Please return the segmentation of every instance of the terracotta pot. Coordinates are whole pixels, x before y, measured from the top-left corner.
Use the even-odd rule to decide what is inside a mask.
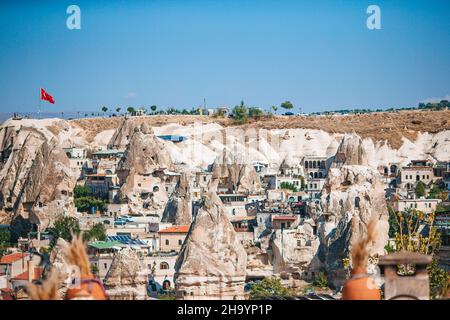
[[[106,300],[107,298],[102,282],[98,279],[97,279],[92,275],[87,275],[89,276],[82,277],[80,283],[79,287],[76,287],[68,289],[66,295],[66,299],[70,300],[75,299],[82,299],[86,298],[96,300]]]
[[[381,300],[381,292],[374,279],[366,274],[366,269],[358,268],[352,271],[352,277],[345,284],[343,288],[342,295],[342,300]]]

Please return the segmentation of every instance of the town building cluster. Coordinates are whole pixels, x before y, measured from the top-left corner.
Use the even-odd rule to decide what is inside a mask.
[[[173,168],[159,167],[146,174],[137,174],[130,179],[130,171],[124,172],[120,165],[126,155],[126,150],[112,148],[93,152],[77,147],[63,149],[70,161],[70,168],[78,177],[77,186],[89,191],[86,196],[100,200],[102,205],[92,205],[86,210],[78,208],[76,215],[82,230],[88,230],[95,224],[102,223],[106,230],[106,240],[93,239],[88,244],[88,254],[95,273],[102,281],[107,276],[116,253],[124,248],[130,248],[136,251],[147,271],[148,295],[154,297],[174,289],[175,264],[190,228],[190,223],[179,224],[166,217],[163,211],[168,211],[167,206],[157,207],[147,200],[162,192],[170,196],[178,191],[182,174],[178,167]],[[329,170],[332,163],[339,163],[339,153],[332,157],[305,156],[299,164],[284,160],[277,168],[258,160],[252,163],[252,169],[257,176],[261,187],[259,192],[239,192],[233,187],[229,177],[219,177],[217,193],[225,208],[230,221],[241,243],[258,243],[262,235],[270,230],[279,230],[288,237],[300,224],[313,235],[317,235],[317,229],[311,218],[311,203],[317,202],[326,188]],[[443,234],[443,244],[448,246],[449,211],[445,209],[449,202],[448,194],[450,190],[450,163],[425,160],[415,160],[406,165],[394,163],[377,168],[385,185],[387,203],[395,211],[419,210],[427,214],[440,212],[437,222]],[[38,228],[27,237],[19,239],[19,248],[10,248],[10,253],[3,255],[0,261],[0,290],[4,299],[16,292],[26,283],[39,280],[43,271],[41,253],[50,246],[52,234]],[[189,199],[188,208],[191,222],[194,218],[202,201],[202,193],[214,177],[213,165],[188,176]],[[314,241],[305,237],[296,237],[297,250],[315,245]],[[135,194],[119,197],[120,191],[125,183],[131,183]],[[177,143],[185,137],[166,135],[157,138]],[[130,210],[130,197],[140,198]],[[360,199],[355,199],[356,208]],[[10,227],[2,224],[1,229]],[[137,202],[142,208],[135,207]]]

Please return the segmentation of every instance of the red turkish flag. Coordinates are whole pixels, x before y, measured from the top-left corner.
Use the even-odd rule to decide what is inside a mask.
[[[55,102],[52,96],[46,92],[42,87],[40,90],[40,96],[41,100],[45,100],[53,104],[55,103]]]

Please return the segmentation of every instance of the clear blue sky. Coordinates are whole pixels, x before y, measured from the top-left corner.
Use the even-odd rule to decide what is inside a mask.
[[[420,101],[450,96],[450,0],[418,1],[314,0],[306,1],[226,0],[102,1],[52,1],[1,1],[0,9],[0,112],[17,111],[35,111],[38,103],[38,89],[42,86],[55,97],[56,105],[43,104],[45,111],[99,110],[103,104],[109,107],[146,106],[189,108],[199,106],[205,97],[208,106],[233,106],[243,100],[249,105],[267,108],[288,99],[307,112],[343,108],[366,108],[414,106]],[[366,9],[369,4],[380,5],[382,13],[382,30],[371,31],[366,28]],[[75,3],[81,7],[82,30],[67,30],[66,25],[66,7]]]

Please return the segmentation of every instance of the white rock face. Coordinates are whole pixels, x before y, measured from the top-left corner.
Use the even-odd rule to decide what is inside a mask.
[[[135,127],[129,143],[126,150],[124,157],[119,165],[119,170],[126,171],[124,170],[132,171],[136,174],[143,175],[151,174],[157,169],[165,168],[170,170],[174,169],[172,161],[169,155],[165,149],[162,143],[154,134],[151,128],[144,124],[139,128]]]
[[[125,153],[124,158],[120,161],[117,171],[120,180],[125,182],[120,188],[119,196],[122,200],[128,202],[130,211],[137,214],[142,213],[162,213],[168,199],[168,196],[161,178],[153,175],[154,171],[166,169],[173,171],[174,167],[170,157],[162,144],[154,134],[152,130],[144,124],[139,128],[135,128]]]
[[[314,222],[310,220],[294,229],[282,230],[275,230],[272,235],[271,240],[271,246],[273,254],[272,263],[273,263],[274,273],[278,274],[283,273],[296,273],[300,275],[306,272],[320,264],[317,256],[320,243],[319,239],[314,233],[313,228]]]
[[[204,200],[204,206],[199,210],[181,250],[175,266],[175,287],[178,297],[182,299],[242,299],[244,295],[244,284],[246,271],[247,255],[226,215],[225,210],[221,201],[215,193],[206,193]]]
[[[175,225],[190,225],[192,221],[192,204],[190,191],[189,182],[187,175],[185,173],[181,175],[180,180],[177,185],[174,191],[170,197],[167,203],[163,213],[161,222],[171,223]]]
[[[28,223],[40,224],[43,230],[52,223],[57,213],[71,214],[75,211],[73,201],[72,192],[75,185],[76,179],[71,170],[69,160],[62,149],[58,139],[50,132],[44,128],[13,126],[3,125],[0,130],[0,150],[2,158],[0,164],[0,215],[4,221],[11,222],[18,232],[26,232]]]
[[[261,186],[259,177],[253,167],[247,163],[247,160],[242,157],[230,154],[225,151],[218,157],[212,166],[212,175],[211,190],[217,190],[220,185],[220,181],[226,180],[226,187],[230,193],[246,193],[255,194],[261,192]]]
[[[116,253],[109,270],[105,278],[104,283],[106,292],[111,300],[147,300],[146,275],[146,271],[142,264],[136,251],[128,247]]]
[[[322,248],[321,253],[321,258],[331,278],[335,279],[335,285],[339,285],[345,278],[343,274],[342,259],[348,258],[350,245],[353,239],[359,236],[359,232],[363,232],[372,217],[378,219],[377,229],[378,237],[371,250],[371,254],[383,254],[388,238],[388,213],[385,198],[384,185],[381,181],[378,171],[366,165],[360,165],[366,163],[364,147],[361,140],[351,136],[347,142],[344,140],[341,146],[346,146],[340,151],[345,151],[345,157],[350,164],[346,164],[339,168],[331,168],[328,175],[327,182],[322,193],[319,208],[313,207],[317,221],[319,221]],[[352,230],[352,220],[355,220],[356,230]]]

